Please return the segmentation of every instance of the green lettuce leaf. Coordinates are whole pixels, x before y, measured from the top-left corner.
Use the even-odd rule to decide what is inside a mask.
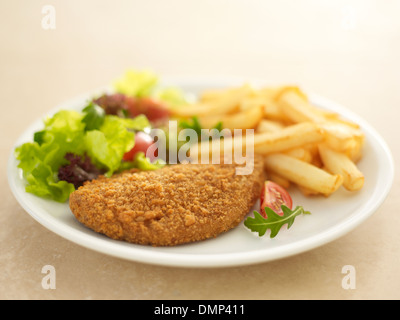
[[[155,91],[154,96],[156,98],[160,100],[173,107],[181,107],[189,104],[189,102],[183,91],[181,89],[174,87],[168,87],[166,88],[161,88]]]
[[[82,121],[85,123],[85,130],[92,130],[99,129],[100,127],[104,122],[105,117],[105,113],[104,109],[97,105],[93,102],[91,102],[83,109],[83,113],[85,113],[85,115]]]
[[[98,168],[106,171],[106,175],[110,176],[121,167],[123,155],[134,146],[134,130],[143,130],[150,126],[146,116],[141,116],[131,119],[120,118],[116,116],[109,115],[104,117],[93,108],[89,108],[83,113],[65,110],[57,112],[53,117],[44,120],[44,129],[35,133],[33,142],[25,143],[15,149],[16,158],[19,162],[18,167],[23,170],[23,175],[27,182],[26,191],[41,197],[52,199],[64,203],[75,189],[73,184],[58,179],[58,171],[60,167],[70,163],[65,158],[66,153],[71,153],[82,156],[86,154],[90,156],[92,161]]]
[[[151,97],[161,101],[173,107],[180,107],[189,104],[188,98],[180,88],[172,86],[164,87],[160,85],[159,77],[154,73],[150,71],[140,71],[131,69],[125,72],[123,76],[115,81],[113,85],[115,92],[123,94],[132,97],[142,98],[145,97]]]
[[[166,163],[161,160],[157,160],[156,162],[152,163],[149,158],[145,157],[145,154],[142,152],[138,152],[135,156],[133,163],[133,167],[145,171],[156,170],[161,168],[166,165],[164,164]]]
[[[151,125],[148,119],[145,115],[141,114],[142,115],[139,115],[134,118],[118,118],[121,124],[122,124],[128,129],[138,131],[146,131],[151,129]]]
[[[107,168],[106,176],[111,176],[119,167],[124,154],[133,148],[134,144],[134,132],[127,130],[128,119],[122,119],[116,116],[107,116],[99,130],[88,131],[85,136],[84,140],[86,147],[87,153],[90,157],[93,163],[98,166]]]
[[[64,202],[68,200],[69,196],[75,189],[74,185],[65,181],[59,181],[55,180],[53,171],[50,166],[40,162],[26,177],[28,184],[26,187],[26,191],[34,194],[41,197],[55,200],[59,202]]]
[[[147,158],[143,152],[138,152],[133,160],[134,161],[124,161],[121,165],[118,170],[118,172],[122,172],[122,171],[131,169],[136,168],[143,171],[150,171],[159,169],[165,166],[166,164],[165,162],[160,159],[155,162],[152,163],[149,158]]]
[[[68,198],[70,193],[74,190],[74,186],[64,181],[59,181],[57,177],[57,172],[59,167],[67,163],[67,161],[64,157],[67,152],[73,152],[79,154],[83,154],[84,150],[84,145],[83,141],[85,125],[82,122],[82,115],[74,111],[60,111],[51,118],[47,118],[44,122],[46,128],[34,136],[37,141],[26,143],[16,148],[16,157],[19,162],[18,167],[22,169],[25,178],[27,182],[26,191],[45,198],[49,198],[61,202],[65,202]]]
[[[114,82],[114,88],[116,92],[124,94],[128,96],[135,97],[146,97],[151,95],[154,89],[158,83],[158,77],[153,73],[149,71],[145,71],[127,70],[124,75],[119,79]]]

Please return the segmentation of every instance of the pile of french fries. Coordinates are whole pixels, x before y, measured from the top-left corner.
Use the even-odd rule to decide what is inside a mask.
[[[175,118],[188,118],[196,116],[203,128],[212,129],[218,122],[222,122],[223,127],[231,130],[238,129],[254,129],[254,152],[263,155],[268,178],[287,189],[294,183],[306,196],[319,195],[329,196],[342,186],[349,191],[358,191],[364,186],[364,175],[356,165],[361,158],[365,137],[358,124],[341,118],[339,114],[321,109],[312,104],[305,93],[295,86],[255,88],[248,84],[242,86],[220,90],[210,90],[203,93],[195,104],[180,108],[175,108],[171,110]],[[201,144],[213,144],[212,140],[199,143],[198,152],[191,153],[191,157],[198,157],[202,149]],[[213,148],[208,146],[205,150],[212,152]],[[243,138],[242,146],[246,147]]]

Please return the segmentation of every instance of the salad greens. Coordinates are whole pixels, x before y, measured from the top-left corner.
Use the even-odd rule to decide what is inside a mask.
[[[83,112],[86,114],[82,120],[85,124],[85,131],[90,130],[99,129],[102,124],[104,123],[105,115],[105,110],[96,104],[92,102],[90,102],[88,106],[83,109]]]
[[[184,106],[189,104],[189,98],[185,96],[185,95],[181,89],[174,87],[166,87],[168,88],[164,88],[156,89],[154,92],[154,97],[164,102],[173,107],[179,107]]]
[[[268,218],[264,218],[258,211],[254,211],[254,218],[249,217],[245,220],[244,225],[254,232],[258,232],[259,236],[263,236],[269,228],[271,231],[270,238],[274,238],[278,233],[283,225],[287,224],[288,230],[292,225],[296,217],[301,214],[310,214],[310,212],[304,210],[302,206],[298,206],[293,210],[284,205],[282,205],[283,216],[278,215],[275,211],[270,208],[266,206],[265,211]]]
[[[198,118],[194,116],[194,117],[191,118],[191,123],[190,121],[182,120],[179,123],[179,127],[183,129],[191,129],[195,131],[199,138],[200,137],[202,136],[202,131],[203,127],[202,127],[200,122]],[[218,122],[212,129],[216,129],[218,132],[222,131],[223,127],[222,122]]]
[[[26,191],[41,197],[52,199],[64,203],[75,189],[74,185],[58,178],[58,172],[61,167],[70,164],[65,155],[72,154],[79,156],[89,156],[92,163],[107,176],[110,176],[121,167],[124,154],[133,148],[135,134],[133,130],[143,130],[150,126],[146,117],[142,115],[135,118],[122,118],[112,115],[106,115],[95,104],[91,103],[81,112],[69,110],[61,110],[51,117],[44,120],[44,129],[35,133],[33,142],[25,143],[15,149],[16,158],[19,162],[18,167],[22,169],[23,175],[27,182]],[[146,158],[135,164],[144,167],[144,162],[148,161],[148,166],[152,168],[150,161]]]
[[[143,71],[127,70],[124,75],[124,76],[114,82],[114,88],[116,92],[124,94],[128,96],[135,97],[149,97],[159,81],[156,75],[149,71]]]
[[[126,169],[137,168],[141,170],[154,170],[166,165],[161,160],[153,163],[142,152],[138,152],[131,161],[124,159],[124,155],[135,146],[135,131],[147,131],[152,127],[146,115],[128,116],[128,110],[121,116],[109,114],[106,109],[99,105],[93,99],[82,111],[62,110],[44,120],[44,129],[34,133],[33,142],[24,143],[15,149],[16,158],[19,162],[18,166],[22,171],[27,183],[26,191],[39,196],[61,202],[65,202],[73,191],[87,179],[90,180],[100,174],[108,176]],[[181,106],[189,103],[180,89],[173,87],[165,88],[160,85],[158,77],[150,71],[144,71],[128,70],[121,78],[114,82],[114,89],[117,94],[135,99],[148,98],[154,98],[171,106]]]
[[[146,171],[156,170],[164,166],[165,164],[166,163],[161,160],[160,159],[155,162],[150,162],[148,158],[145,156],[144,152],[138,152],[135,156],[132,162],[132,167],[134,168],[138,168],[139,170]]]
[[[158,76],[150,71],[145,71],[127,70],[122,77],[114,82],[114,88],[115,92],[123,94],[129,97],[143,98],[144,97],[153,97],[174,107],[178,107],[186,105],[189,103],[188,99],[180,88],[174,87],[163,87],[160,85]]]
[[[97,178],[99,175],[104,174],[103,170],[97,168],[92,162],[90,158],[86,155],[82,156],[71,153],[67,153],[64,158],[69,161],[69,164],[64,165],[59,168],[58,173],[58,179],[72,183],[75,187],[76,190],[86,182]]]
[[[115,95],[108,95],[102,105],[95,99],[89,102],[82,111],[62,110],[44,120],[44,128],[34,133],[32,142],[28,142],[18,146],[15,150],[16,159],[26,181],[26,191],[35,195],[61,202],[68,200],[70,194],[86,181],[91,180],[102,174],[109,177],[114,173],[129,169],[136,168],[140,170],[155,170],[167,164],[160,160],[153,162],[145,156],[144,152],[138,152],[133,159],[124,157],[135,146],[135,131],[148,131],[151,127],[150,116],[161,118],[163,110],[145,100],[149,98],[173,107],[180,107],[186,105],[190,102],[181,89],[174,87],[164,87],[160,85],[158,76],[149,71],[128,70],[122,77],[114,82]],[[195,117],[191,122],[182,122],[178,128],[192,128],[197,132],[201,132],[201,125]],[[116,106],[121,108],[122,113],[112,113]],[[132,108],[138,108],[137,113],[130,114]],[[220,123],[216,127],[219,131],[222,127]],[[145,101],[147,105],[141,105],[141,101]]]

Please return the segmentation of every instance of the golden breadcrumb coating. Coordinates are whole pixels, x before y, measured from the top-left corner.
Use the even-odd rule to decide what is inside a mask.
[[[249,212],[259,198],[264,180],[263,159],[257,155],[254,162],[254,172],[249,175],[235,175],[236,166],[232,164],[215,165],[211,164],[182,164],[167,166],[160,170],[143,172],[132,171],[116,175],[111,178],[102,177],[87,183],[71,194],[69,203],[72,212],[79,221],[93,230],[114,239],[140,244],[146,244],[156,246],[169,246],[202,240],[214,237],[237,226]]]

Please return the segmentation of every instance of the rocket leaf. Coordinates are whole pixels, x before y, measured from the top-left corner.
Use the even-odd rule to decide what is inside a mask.
[[[270,238],[274,238],[278,233],[283,225],[287,224],[289,229],[293,224],[295,219],[298,215],[305,214],[310,214],[310,212],[304,210],[302,206],[298,206],[293,210],[289,209],[287,206],[283,205],[281,206],[283,213],[282,217],[276,213],[269,207],[265,207],[267,218],[265,218],[258,212],[254,210],[254,218],[250,217],[247,218],[244,223],[250,230],[254,232],[258,232],[259,236],[263,236],[269,228],[271,231]]]

